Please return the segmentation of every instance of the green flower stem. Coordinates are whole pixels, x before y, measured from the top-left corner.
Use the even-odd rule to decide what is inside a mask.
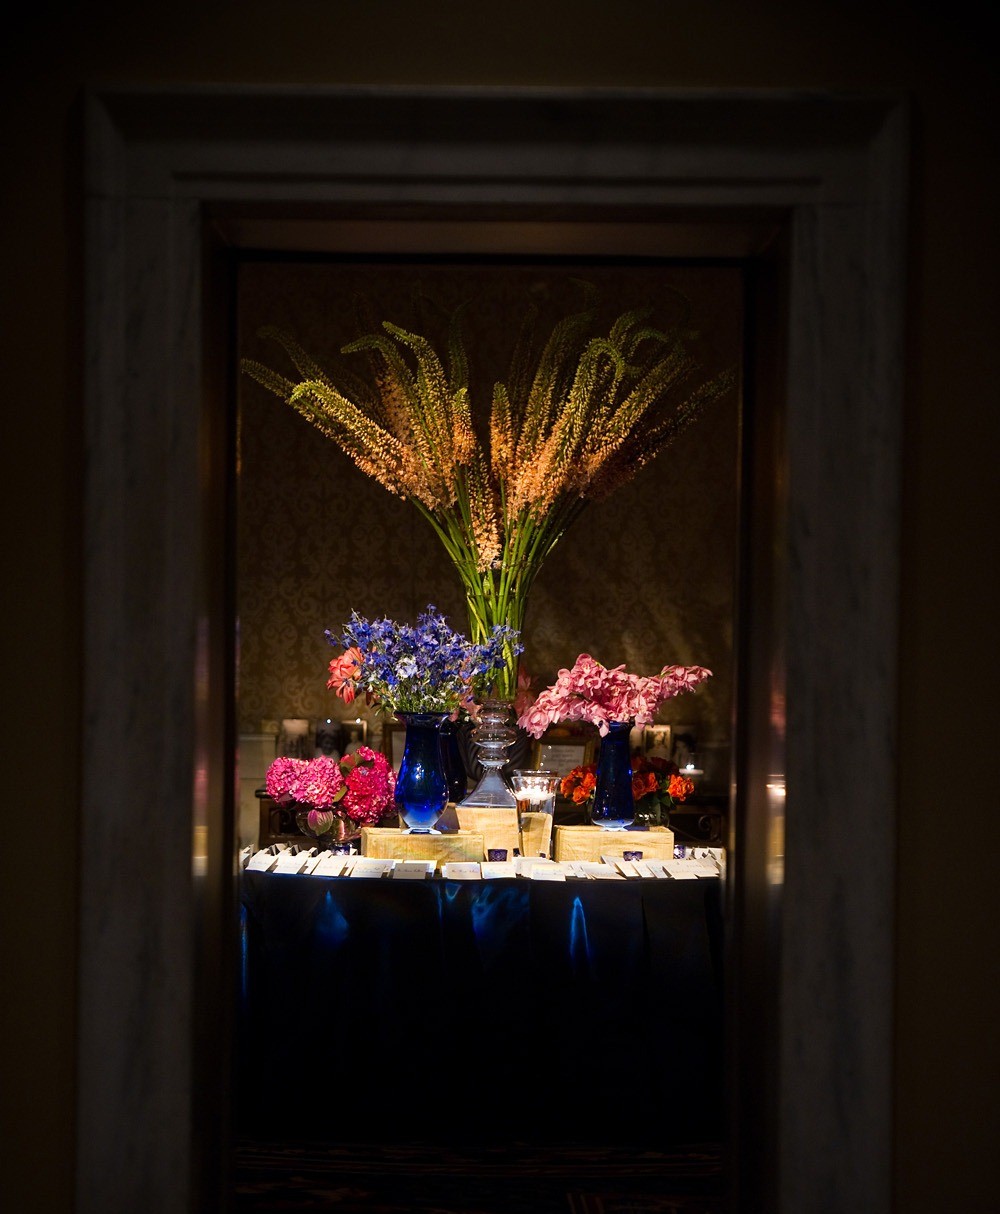
[[[586,500],[575,495],[559,498],[546,518],[538,519],[526,507],[514,518],[504,517],[505,544],[498,568],[479,570],[479,554],[473,530],[467,485],[463,476],[457,481],[455,507],[447,511],[433,511],[414,498],[414,503],[431,525],[459,574],[466,600],[472,642],[485,643],[497,624],[507,624],[522,634],[529,592],[541,566],[565,531],[585,506]],[[516,692],[518,668],[517,656],[508,646],[506,666],[496,676],[492,694],[510,700]]]

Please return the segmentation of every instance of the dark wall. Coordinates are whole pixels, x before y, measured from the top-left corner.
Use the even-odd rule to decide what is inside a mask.
[[[998,808],[990,752],[995,740],[997,448],[996,88],[991,43],[978,8],[829,3],[794,6],[587,0],[511,1],[496,9],[458,3],[179,0],[64,6],[43,0],[7,26],[2,65],[4,435],[6,484],[5,695],[8,807],[31,833],[7,832],[8,862],[4,869],[5,1050],[5,1187],[31,1182],[33,1210],[70,1209],[73,1114],[75,871],[86,858],[87,828],[78,815],[81,553],[79,517],[83,476],[79,96],[83,82],[265,82],[886,88],[908,92],[914,105],[913,189],[904,465],[896,1073],[896,1204],[899,1211],[993,1208],[997,1101],[996,1044],[1000,1012],[990,973]],[[47,850],[19,853],[29,841]]]

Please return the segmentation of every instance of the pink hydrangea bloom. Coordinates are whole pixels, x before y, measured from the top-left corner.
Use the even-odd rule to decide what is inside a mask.
[[[355,761],[354,766],[346,770],[345,778],[346,790],[341,803],[341,810],[354,821],[374,825],[382,818],[392,802],[395,785],[395,774],[384,755],[362,745],[352,757]]]
[[[307,760],[283,756],[275,759],[269,766],[265,779],[265,788],[269,797],[280,803],[287,803],[293,799],[292,788],[308,765]]]
[[[605,736],[612,722],[631,722],[640,727],[650,724],[662,703],[666,700],[691,689],[710,676],[711,672],[703,667],[665,666],[658,676],[641,676],[629,674],[623,664],[611,669],[605,667],[588,654],[580,654],[571,670],[561,669],[554,684],[539,694],[534,704],[518,718],[518,724],[534,737],[540,737],[551,724],[560,721],[586,721],[598,726],[600,734]]]
[[[344,778],[337,760],[324,754],[306,762],[302,771],[290,790],[294,801],[320,809],[328,809],[336,805],[343,795],[340,791],[344,784]]]
[[[323,829],[329,829],[336,816],[353,822],[375,825],[392,805],[396,778],[384,755],[362,745],[355,753],[338,760],[324,754],[309,761],[284,757],[275,760],[269,767],[265,782],[268,795],[282,803],[295,802],[309,807],[309,824],[313,827],[324,824]]]

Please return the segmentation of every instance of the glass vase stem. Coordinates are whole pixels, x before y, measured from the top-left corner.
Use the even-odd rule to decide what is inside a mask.
[[[500,700],[486,700],[480,710],[478,723],[471,736],[478,749],[477,759],[484,772],[474,788],[462,801],[462,805],[482,807],[505,808],[517,807],[517,800],[503,773],[508,751],[517,737],[517,731],[508,723],[512,714],[512,707],[509,702]]]

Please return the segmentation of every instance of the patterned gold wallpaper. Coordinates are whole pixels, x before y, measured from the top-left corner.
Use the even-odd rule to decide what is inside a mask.
[[[278,399],[242,375],[239,385],[238,567],[240,731],[257,732],[265,721],[291,717],[344,717],[348,712],[325,687],[326,666],[332,654],[323,629],[337,629],[352,611],[410,619],[432,601],[463,631],[466,622],[458,580],[431,530],[414,509],[363,476],[340,450]],[[669,450],[608,501],[590,505],[552,553],[533,587],[525,629],[525,664],[542,685],[585,650],[609,666],[623,661],[636,671],[653,672],[668,662],[705,664],[716,675],[700,691],[664,707],[662,721],[695,725],[700,745],[725,752],[730,732],[737,513],[738,402],[734,397],[713,405]],[[503,377],[525,300],[534,299],[546,317],[579,302],[571,278],[595,282],[610,313],[649,304],[665,319],[676,315],[675,289],[690,300],[705,359],[721,368],[741,362],[741,273],[726,267],[468,264],[417,265],[272,262],[246,262],[239,271],[239,353],[290,371],[278,346],[256,336],[262,324],[287,329],[323,364],[337,360],[339,347],[356,335],[355,295],[369,297],[378,316],[417,328],[414,293],[422,291],[448,308],[465,300],[474,399],[487,408],[493,380]]]

